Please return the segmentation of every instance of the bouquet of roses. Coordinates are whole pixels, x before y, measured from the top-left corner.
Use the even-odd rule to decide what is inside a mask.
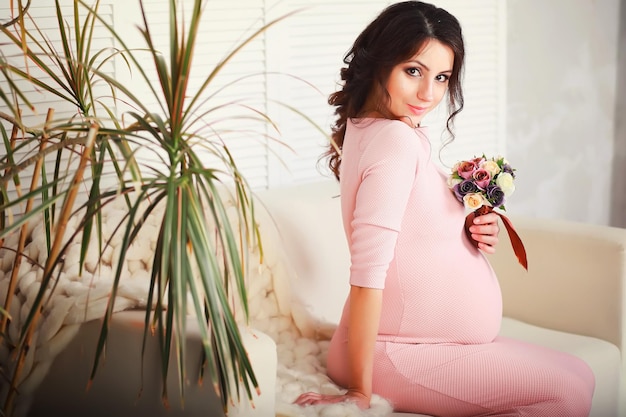
[[[463,202],[466,208],[475,210],[484,205],[505,210],[505,199],[513,193],[515,189],[514,181],[515,177],[515,171],[503,157],[487,159],[484,155],[467,161],[460,161],[454,165],[448,184],[459,201]]]
[[[493,210],[497,208],[505,211],[506,198],[510,196],[515,190],[514,180],[515,176],[515,171],[504,157],[487,158],[483,155],[469,160],[460,161],[455,164],[448,179],[448,185],[458,200],[463,203],[466,208],[473,211],[467,217],[465,223],[465,232],[472,243],[477,244],[471,237],[469,230],[473,220],[477,216],[483,215],[489,212],[494,212],[500,216],[507,230],[515,253],[521,265],[527,270],[527,259],[525,250],[522,242],[509,219],[504,215]]]

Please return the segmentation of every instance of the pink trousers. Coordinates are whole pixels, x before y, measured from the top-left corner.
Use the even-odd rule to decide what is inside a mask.
[[[377,342],[374,363],[373,392],[392,402],[395,411],[425,414],[446,417],[483,416],[585,417],[589,415],[595,383],[593,372],[585,362],[578,358],[568,354],[508,338],[498,337],[491,343],[470,345],[448,344],[401,344],[389,342]],[[328,376],[341,386],[348,386],[345,331],[339,327],[330,344],[327,360]]]

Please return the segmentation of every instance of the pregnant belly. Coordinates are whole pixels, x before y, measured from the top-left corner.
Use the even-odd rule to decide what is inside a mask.
[[[415,343],[486,343],[492,341],[499,332],[502,314],[502,302],[499,284],[494,272],[481,254],[463,259],[460,264],[454,262],[436,263],[437,268],[429,268],[428,265],[413,266],[408,271],[390,269],[384,293],[383,310],[379,332],[381,340]]]

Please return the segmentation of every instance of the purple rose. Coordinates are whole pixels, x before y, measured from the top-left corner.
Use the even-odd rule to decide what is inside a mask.
[[[456,184],[453,188],[454,193],[459,201],[463,201],[463,197],[467,194],[479,192],[479,188],[476,186],[472,180],[465,180],[458,184]]]
[[[503,172],[511,174],[512,177],[515,178],[514,169],[508,164],[503,164],[501,169],[502,169]]]
[[[504,193],[500,187],[494,184],[487,186],[486,191],[486,197],[489,202],[495,207],[499,207],[503,205],[505,201],[505,197]]]

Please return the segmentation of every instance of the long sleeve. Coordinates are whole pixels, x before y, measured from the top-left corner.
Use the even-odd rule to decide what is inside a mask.
[[[351,285],[380,289],[384,288],[385,275],[395,251],[395,246],[409,196],[413,187],[418,165],[418,138],[409,127],[400,122],[396,124],[388,125],[370,140],[361,144],[364,148],[357,167],[361,181],[356,192],[350,238],[351,258],[351,270],[350,281]]]

